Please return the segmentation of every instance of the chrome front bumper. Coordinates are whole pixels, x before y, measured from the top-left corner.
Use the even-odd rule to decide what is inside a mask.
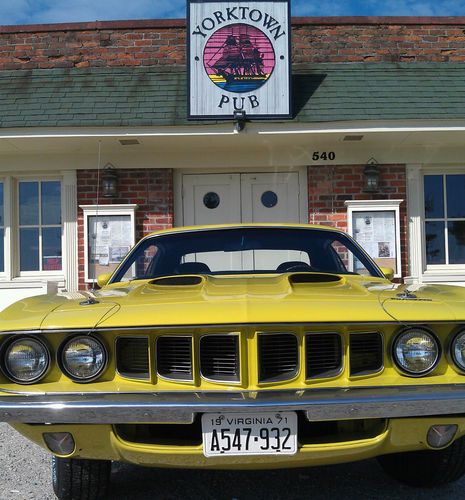
[[[340,389],[313,389],[297,391],[217,392],[94,393],[14,394],[8,395],[0,393],[0,421],[7,422],[69,424],[77,423],[94,424],[138,423],[192,423],[196,414],[205,412],[274,411],[299,410],[305,412],[309,421],[319,421],[353,419],[415,417],[465,414],[465,385],[385,387]]]

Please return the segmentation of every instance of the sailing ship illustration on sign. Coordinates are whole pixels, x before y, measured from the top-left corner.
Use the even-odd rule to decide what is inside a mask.
[[[254,91],[266,83],[272,74],[276,61],[273,46],[266,34],[259,29],[247,24],[234,24],[222,28],[216,31],[207,42],[204,50],[203,59],[205,69],[211,81],[223,90],[231,92],[241,93]]]

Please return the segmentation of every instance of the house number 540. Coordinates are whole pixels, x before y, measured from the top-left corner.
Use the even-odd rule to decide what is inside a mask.
[[[323,160],[324,161],[328,160],[333,161],[337,158],[335,152],[323,152],[315,151],[317,152],[313,152],[312,158],[314,162],[315,161]]]

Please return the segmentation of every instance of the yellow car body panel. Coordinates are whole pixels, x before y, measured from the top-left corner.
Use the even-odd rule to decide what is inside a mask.
[[[424,440],[429,428],[434,425],[458,424],[457,438],[465,436],[465,418],[419,418],[392,419],[380,434],[372,438],[340,443],[307,445],[300,447],[298,453],[292,456],[275,456],[277,455],[219,457],[207,458],[203,455],[202,446],[161,446],[126,442],[116,435],[111,425],[53,425],[53,432],[71,432],[76,442],[76,450],[68,457],[90,459],[107,459],[126,462],[144,466],[157,467],[181,468],[232,469],[230,470],[289,468],[336,464],[368,459],[384,454],[426,450],[430,449]],[[40,446],[47,449],[43,439],[43,432],[50,432],[50,426],[34,426],[15,423],[14,428],[23,435]]]
[[[58,360],[61,345],[70,334],[97,334],[106,347],[110,356],[105,371],[97,380],[86,384],[77,383],[65,375],[57,362],[53,362],[46,376],[38,384],[18,385],[0,373],[0,399],[4,402],[13,401],[20,395],[34,396],[95,394],[200,393],[204,395],[221,391],[226,393],[321,390],[331,389],[402,388],[459,387],[465,383],[465,375],[451,362],[447,350],[456,331],[465,325],[465,288],[442,285],[409,286],[392,283],[386,278],[351,274],[331,275],[330,281],[302,283],[294,279],[297,273],[286,272],[278,274],[201,275],[196,284],[181,286],[162,284],[156,279],[127,281],[107,284],[100,290],[33,297],[19,301],[0,313],[0,340],[23,335],[40,335]],[[6,408],[2,415],[22,434],[45,448],[43,432],[71,432],[77,445],[69,457],[118,460],[160,467],[255,468],[294,467],[346,462],[395,452],[428,449],[426,434],[431,425],[454,423],[459,426],[455,438],[465,436],[465,414],[432,416],[425,414],[404,418],[386,418],[377,434],[364,439],[344,440],[302,445],[294,456],[204,457],[201,445],[183,446],[128,442],[108,423],[38,425],[12,421]],[[156,363],[155,343],[160,336],[192,335],[194,344],[204,333],[227,333],[239,336],[240,377],[238,382],[213,381],[199,375],[188,381],[164,379],[154,369],[147,378],[128,377],[118,369],[115,359],[116,344],[121,337],[136,335],[148,340],[150,367]],[[378,332],[383,338],[384,362],[378,371],[353,376],[348,363],[330,377],[308,378],[305,372],[305,355],[306,337],[309,333],[337,332],[342,340],[345,360],[349,354],[350,335],[367,332]],[[392,360],[390,351],[393,340],[400,330],[409,325],[419,325],[434,332],[444,350],[435,369],[424,377],[412,378],[401,372]],[[299,368],[293,377],[280,381],[259,382],[257,335],[274,332],[293,331],[298,340]],[[323,229],[319,226],[275,224],[247,224],[197,227],[161,231],[147,237],[224,228],[249,227]],[[199,374],[199,360],[194,356],[192,372]]]

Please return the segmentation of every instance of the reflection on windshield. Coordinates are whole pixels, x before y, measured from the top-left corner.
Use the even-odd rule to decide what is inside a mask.
[[[342,274],[364,274],[374,276],[382,276],[370,260],[349,237],[339,232],[321,229],[271,228],[232,228],[228,229],[207,230],[173,233],[150,237],[140,242],[131,253],[129,257],[113,278],[112,282],[124,281],[136,279],[149,279],[163,276],[193,274],[272,274],[290,272],[318,272]]]

